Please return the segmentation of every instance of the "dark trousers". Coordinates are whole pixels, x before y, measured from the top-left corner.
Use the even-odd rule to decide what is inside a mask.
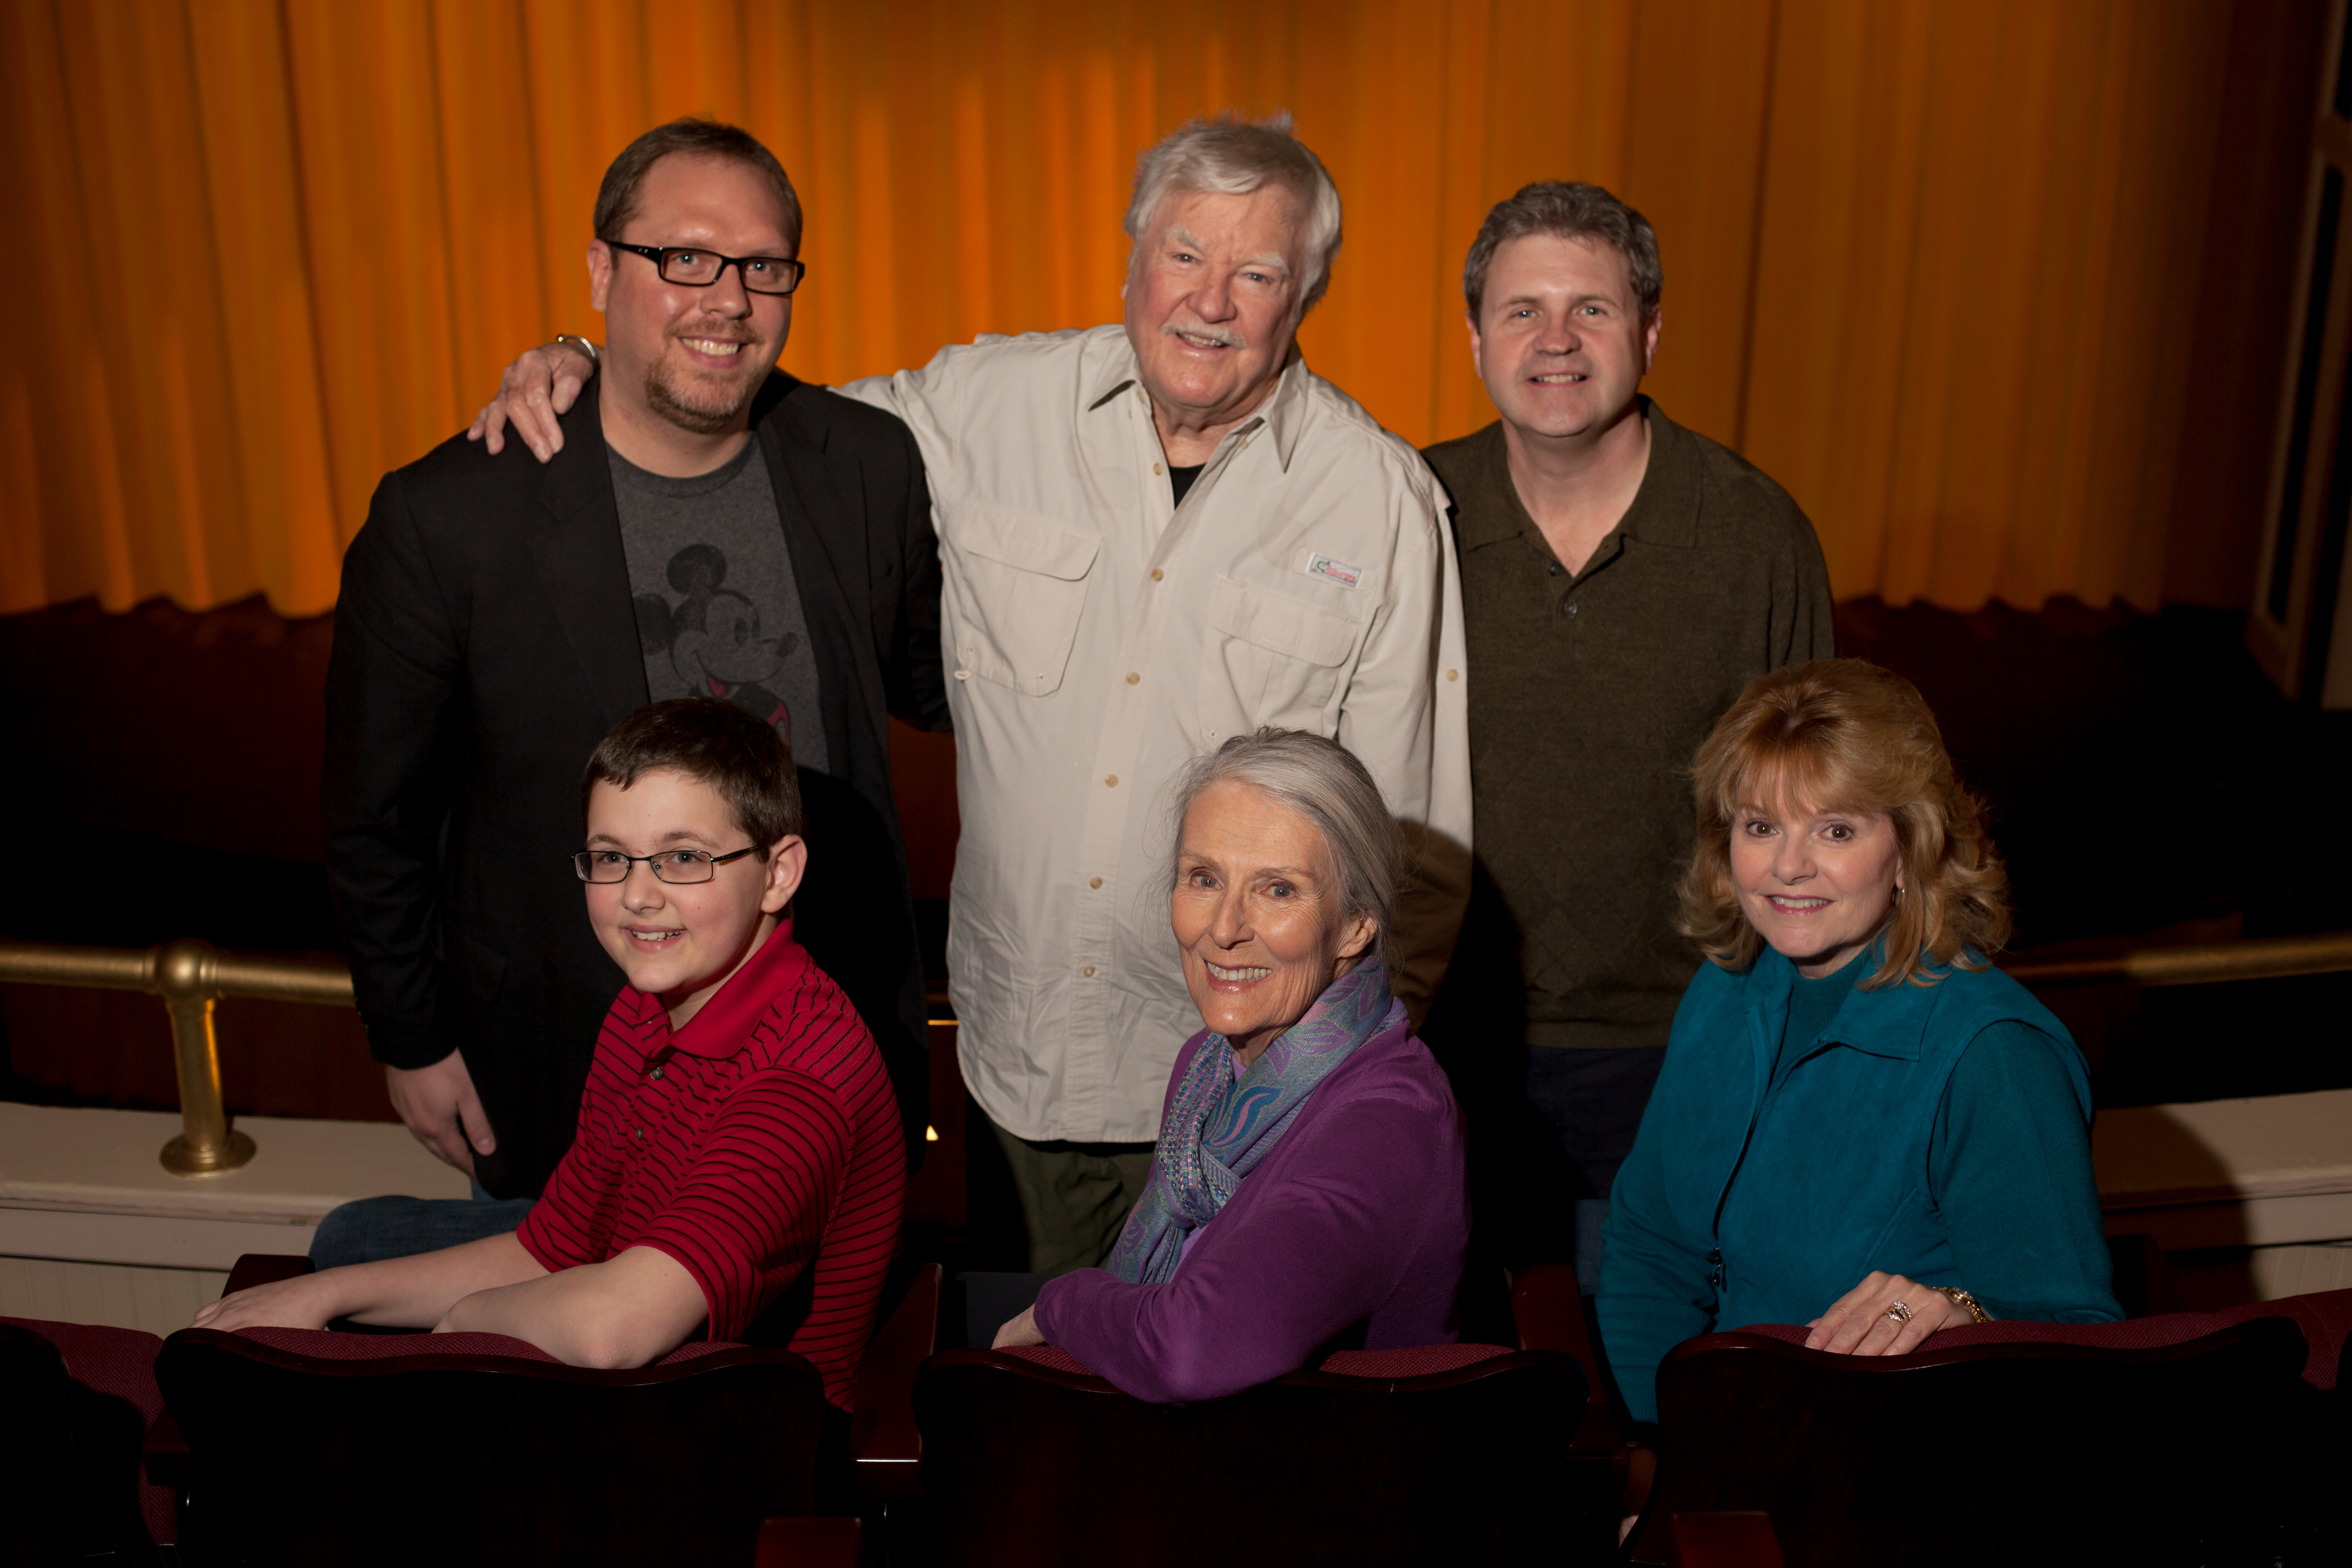
[[[1608,1196],[1618,1169],[1630,1152],[1665,1053],[1658,1048],[1588,1049],[1530,1047],[1526,1051],[1524,1083],[1528,1101],[1549,1128],[1569,1179],[1559,1193],[1568,1202],[1567,1257],[1574,1261],[1583,1293],[1596,1292],[1601,1258],[1601,1227],[1608,1214]]]
[[[348,1202],[331,1211],[320,1223],[309,1253],[314,1265],[320,1268],[418,1255],[516,1230],[536,1199],[495,1199],[477,1182],[469,1199],[422,1199],[407,1196],[388,1196]]]

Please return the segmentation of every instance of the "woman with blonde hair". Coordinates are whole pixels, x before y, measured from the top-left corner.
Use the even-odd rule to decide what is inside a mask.
[[[2062,1023],[1990,963],[2009,934],[2005,873],[1983,826],[1981,805],[1959,785],[1932,713],[1909,681],[1862,660],[1840,659],[1783,668],[1751,683],[1695,758],[1698,847],[1682,885],[1683,927],[1708,956],[1682,1000],[1655,1093],[1611,1196],[1598,1304],[1608,1358],[1633,1416],[1655,1420],[1654,1371],[1667,1350],[1695,1334],[1756,1322],[1807,1323],[1811,1347],[1851,1354],[1906,1354],[1938,1328],[1996,1317],[2094,1322],[2118,1319],[2088,1149],[2091,1099],[2082,1056]]]

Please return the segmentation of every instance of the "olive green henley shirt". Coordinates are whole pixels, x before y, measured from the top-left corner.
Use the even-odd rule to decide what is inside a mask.
[[[1423,453],[1452,496],[1463,591],[1476,880],[1445,1004],[1457,1020],[1548,1047],[1662,1047],[1699,954],[1674,928],[1676,883],[1692,848],[1695,816],[1687,770],[1697,745],[1751,679],[1782,665],[1833,656],[1832,605],[1822,555],[1810,521],[1779,485],[1723,445],[1676,426],[1645,397],[1652,447],[1642,487],[1617,529],[1602,540],[1581,573],[1569,575],[1526,510],[1510,479],[1501,423]]]

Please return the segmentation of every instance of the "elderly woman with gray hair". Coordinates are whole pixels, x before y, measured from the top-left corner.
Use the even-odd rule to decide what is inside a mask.
[[[998,1346],[1053,1342],[1138,1398],[1165,1403],[1215,1398],[1295,1370],[1326,1342],[1360,1323],[1367,1349],[1445,1342],[1468,1230],[1462,1122],[1444,1078],[1391,993],[1384,957],[1402,857],[1396,826],[1365,767],[1338,743],[1304,731],[1259,729],[1196,761],[1178,780],[1170,913],[1186,983],[1205,1026],[1181,1047],[1170,1083],[1149,1182],[1105,1269],[1083,1269],[1048,1281],[1035,1305],[1000,1331]]]

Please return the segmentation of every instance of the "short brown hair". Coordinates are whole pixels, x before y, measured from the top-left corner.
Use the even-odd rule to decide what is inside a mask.
[[[638,710],[614,726],[594,750],[583,773],[582,790],[583,822],[595,784],[608,781],[625,791],[646,773],[671,769],[702,783],[721,795],[735,821],[762,850],[804,830],[795,767],[789,749],[772,725],[735,703],[710,697],[688,697],[660,701]]]
[[[637,195],[646,177],[661,159],[675,154],[727,159],[747,165],[767,179],[783,211],[787,239],[796,255],[802,236],[803,213],[796,191],[780,161],[758,139],[738,127],[706,119],[684,118],[656,127],[638,136],[607,166],[594,207],[593,229],[597,239],[617,242],[636,213]]]
[[[1723,969],[1745,971],[1759,954],[1764,941],[1742,911],[1729,866],[1731,831],[1745,808],[1783,801],[1807,808],[1884,813],[1895,826],[1903,889],[1885,928],[1885,959],[1864,987],[1934,984],[1930,968],[1983,968],[2011,933],[2006,873],[1985,829],[1982,803],[1959,784],[1932,712],[1910,681],[1860,659],[1833,659],[1782,668],[1754,680],[1719,721],[1696,755],[1696,850],[1681,885],[1681,928]]]
[[[1511,239],[1540,234],[1607,245],[1624,256],[1642,318],[1645,321],[1658,311],[1663,291],[1663,276],[1655,232],[1646,217],[1602,187],[1589,184],[1544,181],[1529,184],[1490,209],[1469,251],[1464,270],[1464,287],[1468,313],[1475,327],[1482,306],[1487,273],[1496,249]]]

